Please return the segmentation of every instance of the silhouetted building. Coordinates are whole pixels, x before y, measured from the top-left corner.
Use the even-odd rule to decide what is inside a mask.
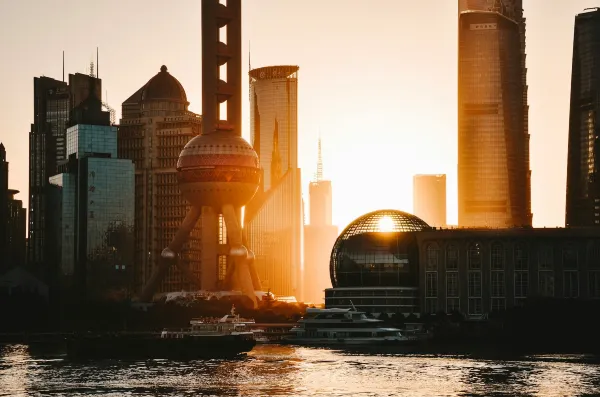
[[[576,15],[575,22],[573,52],[570,109],[567,178],[566,201],[566,226],[591,226],[600,227],[600,178],[598,173],[600,162],[600,158],[597,154],[600,149],[598,141],[600,130],[597,125],[600,112],[600,99],[598,95],[600,88],[600,70],[597,65],[600,64],[600,9],[596,9]]]
[[[426,221],[430,225],[436,227],[442,227],[446,226],[446,174],[437,174],[435,175],[415,175],[413,178],[413,211],[415,215]]]
[[[177,182],[176,167],[179,154],[187,142],[201,132],[201,117],[187,109],[189,104],[185,90],[179,81],[168,72],[167,67],[163,65],[159,72],[122,104],[122,114],[118,134],[118,148],[119,158],[130,159],[135,165],[135,262],[134,277],[136,291],[146,284],[159,260],[162,250],[169,245],[190,207],[189,203],[181,195]],[[197,222],[178,259],[199,279],[201,272],[201,223]],[[166,292],[197,289],[174,265],[169,270],[157,292]]]
[[[26,235],[26,211],[22,206],[22,200],[16,200],[14,196],[20,191],[8,189],[9,166],[4,145],[0,142],[0,275],[11,267],[24,265],[26,261],[25,241]]]
[[[373,313],[388,312],[414,313],[459,312],[473,318],[479,318],[488,313],[524,304],[527,298],[538,297],[600,299],[600,229],[584,228],[563,229],[559,228],[465,229],[432,229],[425,222],[410,214],[392,210],[381,210],[364,215],[351,223],[339,236],[332,252],[330,266],[333,288],[326,290],[326,307],[351,307],[350,299],[359,308]]]
[[[251,143],[258,155],[262,173],[261,185],[255,197],[246,207],[244,218],[247,247],[255,253],[255,266],[264,289],[269,289],[277,295],[289,296],[298,294],[301,283],[299,277],[301,266],[301,243],[303,227],[301,196],[301,172],[298,167],[297,120],[297,76],[298,66],[273,66],[254,69],[249,72],[250,80]]]
[[[522,0],[459,0],[458,101],[458,223],[460,227],[499,227],[528,226],[532,225],[529,151],[528,115],[525,55],[525,21],[522,8]]]
[[[332,224],[332,190],[331,181],[323,180],[323,171],[321,145],[321,141],[319,138],[317,171],[315,180],[309,184],[309,206],[310,224],[304,226],[304,270],[303,274],[304,296],[304,301],[320,305],[324,302],[324,290],[331,287],[328,265],[332,247],[338,235],[338,228]]]
[[[71,111],[70,126],[67,130],[66,149],[67,160],[61,162],[58,167],[62,172],[50,178],[51,188],[50,200],[53,210],[48,216],[48,222],[55,229],[47,239],[56,249],[61,278],[66,285],[91,298],[98,299],[125,298],[129,291],[131,270],[133,266],[134,198],[134,167],[131,161],[117,158],[117,127],[110,125],[110,113],[102,111],[101,101],[96,95],[94,87],[90,87],[89,96]]]
[[[45,277],[51,277],[56,265],[56,260],[53,247],[49,247],[45,242],[51,226],[47,223],[48,213],[51,209],[48,201],[49,177],[57,174],[59,162],[66,160],[66,132],[71,110],[80,103],[88,96],[91,79],[95,87],[98,98],[101,100],[101,80],[84,74],[69,74],[69,85],[65,82],[46,77],[34,77],[34,122],[31,126],[29,152],[29,217],[28,262]]]

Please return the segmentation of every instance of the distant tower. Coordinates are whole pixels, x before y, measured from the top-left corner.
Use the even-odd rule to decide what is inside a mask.
[[[600,131],[600,99],[597,94],[600,90],[600,70],[598,66],[600,62],[600,9],[596,8],[576,16],[575,21],[573,51],[570,108],[566,199],[566,226],[583,226],[600,227],[600,143],[599,139]]]
[[[309,193],[310,199],[309,208],[310,224],[304,226],[304,297],[305,301],[317,304],[324,303],[324,290],[331,287],[331,282],[329,274],[329,264],[331,251],[338,234],[338,228],[332,224],[332,185],[330,180],[324,180],[321,139],[319,137],[317,168],[314,181],[309,184]]]
[[[413,178],[413,214],[419,217],[432,226],[439,227],[446,226],[447,222],[446,215],[446,174],[438,174],[436,175],[415,175]]]
[[[459,0],[458,49],[458,226],[477,227],[481,226],[498,227],[528,226],[532,225],[529,149],[528,112],[525,55],[525,21],[522,8],[522,0]]]

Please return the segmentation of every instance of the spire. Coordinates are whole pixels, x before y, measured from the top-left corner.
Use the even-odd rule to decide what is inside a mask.
[[[0,143],[0,161],[6,161],[6,152],[5,147],[1,141]]]
[[[315,181],[318,182],[323,180],[323,170],[322,151],[321,138],[319,133],[318,144],[318,152],[317,169],[315,177]]]

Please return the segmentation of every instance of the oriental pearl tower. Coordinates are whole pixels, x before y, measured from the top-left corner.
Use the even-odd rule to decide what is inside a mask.
[[[201,28],[202,32],[202,133],[188,142],[180,154],[177,164],[177,179],[182,194],[192,206],[172,241],[161,253],[161,264],[155,270],[140,296],[142,300],[149,300],[172,263],[176,263],[179,269],[203,289],[213,289],[217,288],[216,262],[218,253],[224,250],[228,257],[225,288],[241,291],[257,305],[255,291],[262,289],[253,264],[254,255],[243,246],[240,216],[242,207],[250,201],[257,191],[260,180],[260,171],[258,157],[251,145],[241,137],[241,0],[227,0],[226,5],[220,4],[218,0],[202,0]],[[201,217],[203,233],[202,244],[202,282],[197,281],[190,271],[176,261],[178,254],[193,228]],[[217,237],[216,214],[222,214],[226,225],[228,244],[224,247],[218,246]],[[221,120],[219,109],[222,102],[227,104],[227,120]],[[226,82],[221,79],[219,67],[227,64]],[[227,45],[219,41],[220,28],[225,28]]]

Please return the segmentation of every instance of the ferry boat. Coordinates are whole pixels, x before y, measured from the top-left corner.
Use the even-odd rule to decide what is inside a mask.
[[[308,308],[305,314],[291,330],[293,335],[284,339],[286,343],[302,345],[320,345],[324,346],[341,345],[396,345],[413,343],[419,340],[418,336],[406,334],[400,329],[383,326],[383,320],[368,318],[365,313],[358,311],[353,305],[351,309],[333,308],[328,309]]]
[[[256,344],[253,332],[249,331],[232,309],[231,315],[226,315],[220,319],[213,320],[194,319],[190,321],[191,328],[180,330],[164,330],[160,333],[126,333],[74,335],[67,339],[67,355],[72,358],[132,358],[139,359],[143,358],[190,359],[234,358],[252,350]]]

